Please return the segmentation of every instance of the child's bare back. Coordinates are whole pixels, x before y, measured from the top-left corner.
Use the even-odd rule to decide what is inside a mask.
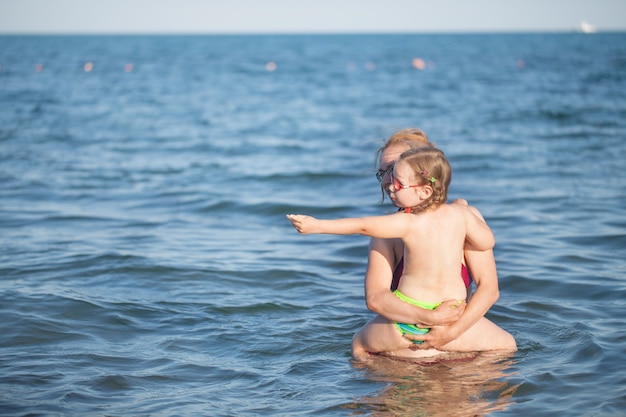
[[[409,213],[398,213],[398,215],[410,217],[409,226],[409,232],[403,239],[405,251],[404,257],[405,263],[403,275],[398,288],[406,296],[426,302],[435,303],[450,299],[464,299],[466,295],[466,289],[462,281],[458,279],[459,273],[459,267],[463,262],[463,251],[465,243],[467,237],[472,238],[468,233],[473,231],[473,225],[468,226],[468,222],[473,222],[473,214],[468,207],[450,204],[444,204],[417,214]],[[485,247],[489,245],[487,241]]]

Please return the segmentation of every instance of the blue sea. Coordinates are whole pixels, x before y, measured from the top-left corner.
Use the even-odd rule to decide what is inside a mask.
[[[195,36],[0,36],[0,415],[12,416],[625,416],[626,410],[626,33],[534,34]],[[515,336],[520,350],[509,358],[483,355],[471,360],[423,364],[380,358],[366,364],[351,360],[350,339],[373,315],[365,306],[363,282],[369,240],[361,236],[303,236],[296,233],[283,215],[298,212],[329,218],[391,213],[374,179],[376,150],[391,133],[405,127],[421,127],[449,158],[454,169],[450,198],[465,198],[482,212],[495,234],[501,297],[486,316]]]

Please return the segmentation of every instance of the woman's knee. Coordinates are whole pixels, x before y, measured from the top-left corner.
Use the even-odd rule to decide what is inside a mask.
[[[366,350],[361,338],[361,330],[353,336],[351,346],[352,356],[357,359],[365,357],[369,355],[369,352]]]

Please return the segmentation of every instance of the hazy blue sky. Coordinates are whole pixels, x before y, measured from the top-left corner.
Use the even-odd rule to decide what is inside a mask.
[[[626,0],[0,0],[0,33],[275,33],[418,32],[501,31],[572,31],[584,20],[596,26],[600,30],[626,30]]]

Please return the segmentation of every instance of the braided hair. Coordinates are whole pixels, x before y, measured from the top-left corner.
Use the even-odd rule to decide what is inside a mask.
[[[414,173],[414,180],[416,184],[423,185],[428,185],[432,188],[433,192],[430,198],[417,206],[411,208],[411,212],[415,213],[423,211],[431,207],[437,207],[443,204],[447,201],[447,194],[452,172],[449,162],[441,150],[433,146],[427,145],[415,149],[411,149],[401,154],[399,161],[403,161],[409,165]]]

